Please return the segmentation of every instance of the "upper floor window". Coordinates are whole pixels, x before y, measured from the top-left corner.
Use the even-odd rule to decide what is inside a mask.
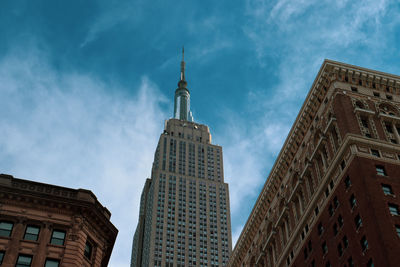
[[[46,267],[59,267],[60,260],[59,262],[59,260],[51,259],[46,259],[45,266]]]
[[[0,266],[2,264],[5,252],[4,251],[0,251]]]
[[[360,241],[361,246],[363,251],[366,251],[364,250],[368,249],[368,242],[365,236],[364,235]]]
[[[13,223],[4,221],[1,221],[0,224],[0,236],[9,237],[11,236],[11,234],[13,227]]]
[[[351,186],[351,181],[348,175],[345,179],[345,187],[348,188]]]
[[[376,170],[377,174],[381,176],[385,176],[387,175],[384,167],[380,165],[376,165]]]
[[[399,237],[400,237],[400,225],[395,225],[396,231]]]
[[[400,215],[399,212],[398,205],[393,204],[389,203],[388,206],[389,206],[389,210],[392,215]]]
[[[85,245],[84,254],[85,257],[90,260],[91,259],[93,246],[92,245],[88,240]]]
[[[15,267],[30,267],[31,265],[32,260],[32,256],[28,255],[19,255],[17,261],[17,262]]]
[[[40,228],[36,226],[28,225],[26,228],[25,234],[24,237],[25,240],[37,241],[38,239]]]
[[[56,245],[64,245],[65,237],[66,234],[65,231],[57,230],[53,230],[50,243]]]
[[[325,254],[328,252],[328,248],[326,243],[325,241],[322,245],[322,249],[324,255]]]
[[[382,184],[382,189],[385,195],[393,195],[392,187],[390,185]]]
[[[357,215],[354,220],[357,230],[360,226],[361,228],[362,222],[360,215]]]

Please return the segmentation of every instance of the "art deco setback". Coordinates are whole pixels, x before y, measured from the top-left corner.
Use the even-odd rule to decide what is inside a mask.
[[[96,197],[91,191],[82,189],[77,190],[15,178],[9,175],[0,174],[0,265],[5,267],[24,266],[36,266],[55,267],[62,266],[107,267],[118,231],[110,221],[111,213],[99,203]]]
[[[400,258],[400,179],[400,77],[393,75],[328,60],[325,60],[303,105],[232,253],[228,266],[327,266],[399,266]]]

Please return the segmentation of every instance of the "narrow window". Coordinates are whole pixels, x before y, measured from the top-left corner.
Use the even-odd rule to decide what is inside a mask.
[[[90,260],[92,255],[92,245],[88,240],[85,245],[84,256],[88,259]]]
[[[319,213],[319,208],[317,206],[315,209],[315,215],[316,217]]]
[[[344,223],[344,221],[341,215],[339,215],[337,220],[340,227],[342,227]]]
[[[393,133],[393,129],[391,123],[385,122],[384,125],[385,123],[385,127],[388,133]]]
[[[376,157],[380,157],[380,154],[378,150],[372,149],[371,150],[371,154]]]
[[[17,260],[16,267],[30,267],[31,265],[32,260],[32,256],[28,255],[19,255]]]
[[[388,206],[389,206],[389,210],[392,215],[399,215],[399,212],[398,205],[393,204],[389,203]]]
[[[400,225],[395,225],[396,231],[398,236],[400,237]]]
[[[347,236],[344,236],[342,239],[343,243],[345,248],[347,248],[349,244],[349,240],[348,240]]]
[[[355,194],[352,194],[349,200],[351,208],[353,209],[355,207],[356,203],[356,199],[354,195]]]
[[[0,266],[2,264],[5,253],[4,251],[0,251]]]
[[[365,236],[363,236],[361,240],[360,239],[360,243],[362,248],[363,253],[367,248],[368,250],[368,242]]]
[[[384,167],[380,165],[376,165],[376,169],[377,175],[384,176],[386,176],[386,172]]]
[[[343,255],[343,247],[341,243],[340,242],[337,248],[338,250],[339,257]]]
[[[374,263],[373,263],[372,259],[370,259],[367,264],[367,267],[374,267]]]
[[[345,179],[345,187],[348,188],[351,186],[351,181],[348,175]]]
[[[335,209],[339,206],[339,202],[337,197],[335,196],[333,201]]]
[[[59,260],[51,259],[46,259],[45,266],[46,267],[59,267],[60,260],[59,262]]]
[[[311,239],[308,243],[308,249],[311,253],[312,249],[312,244]]]
[[[333,230],[335,237],[338,233],[338,227],[336,223],[333,225]]]
[[[357,229],[362,226],[362,221],[360,215],[357,215],[354,220],[356,226],[356,230]]]
[[[306,248],[304,250],[304,259],[307,259],[308,257],[308,252]]]
[[[1,221],[0,224],[0,236],[6,237],[10,237],[11,235],[11,234],[13,227],[13,223],[4,221]]]
[[[393,192],[391,186],[386,184],[382,184],[382,189],[385,195],[393,195]]]
[[[328,252],[328,248],[326,243],[325,241],[322,245],[322,249],[324,255],[325,254]]]
[[[39,232],[40,228],[36,226],[28,225],[26,228],[25,234],[24,237],[25,240],[37,241],[38,240]]]
[[[321,222],[318,226],[318,232],[320,236],[323,232],[324,230],[324,229],[322,225],[322,224]]]
[[[331,217],[334,213],[334,209],[332,205],[330,205],[329,208],[329,214]]]
[[[329,261],[328,261],[325,266],[327,267],[331,267],[331,265]]]
[[[354,263],[352,257],[351,257],[349,258],[348,259],[348,263],[349,267],[354,267]]]
[[[50,243],[56,245],[64,245],[65,237],[66,234],[65,231],[57,230],[53,230],[53,231]]]

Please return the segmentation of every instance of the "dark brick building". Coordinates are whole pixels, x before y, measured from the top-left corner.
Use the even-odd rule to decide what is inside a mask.
[[[0,174],[0,266],[5,267],[23,266],[46,267],[71,266],[78,267],[107,267],[118,231],[110,221],[111,213],[99,203],[96,197],[91,191],[82,189],[77,190],[15,178],[9,175]]]
[[[393,75],[327,60],[323,64],[258,199],[230,258],[229,266],[327,266],[385,266],[400,266],[400,92],[400,77]]]

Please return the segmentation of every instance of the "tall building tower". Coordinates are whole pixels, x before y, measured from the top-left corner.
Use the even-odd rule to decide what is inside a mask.
[[[222,147],[211,144],[211,135],[207,126],[193,122],[193,118],[190,109],[190,95],[185,78],[185,63],[182,58],[181,67],[181,77],[175,93],[174,118],[166,121],[164,131],[161,135],[156,150],[152,170],[151,178],[147,179],[141,197],[139,220],[134,237],[132,252],[131,266],[158,266],[162,267],[207,266],[225,266],[231,251],[231,234],[229,200],[228,184],[224,183]]]
[[[381,266],[394,267],[400,265],[400,81],[400,77],[393,75],[333,61],[325,60],[302,107],[238,240],[227,266],[294,266],[299,267],[330,266]]]

